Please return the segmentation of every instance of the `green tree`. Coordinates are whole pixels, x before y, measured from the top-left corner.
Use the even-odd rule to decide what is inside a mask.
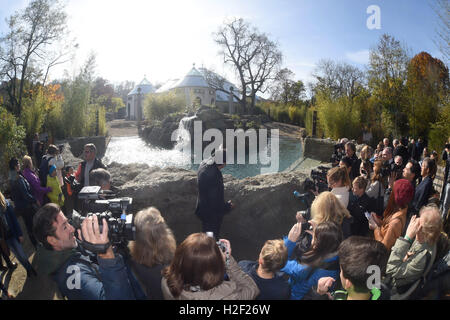
[[[32,0],[23,11],[16,13],[7,19],[9,30],[6,36],[2,37],[0,41],[0,45],[2,49],[0,52],[2,73],[8,82],[7,89],[10,109],[20,118],[22,110],[22,103],[27,82],[31,79],[32,74],[38,75],[36,77],[44,77],[42,69],[39,65],[39,61],[47,63],[46,58],[51,50],[51,46],[62,39],[66,36],[66,24],[67,16],[58,0]]]
[[[409,132],[407,117],[405,108],[407,104],[407,93],[406,89],[407,67],[410,60],[406,49],[402,46],[400,42],[390,35],[384,34],[381,37],[376,47],[370,50],[370,58],[368,74],[369,78],[369,86],[375,99],[375,106],[379,115],[378,124],[387,134],[391,134],[398,137]]]
[[[185,100],[179,95],[172,91],[168,92],[159,94],[150,94],[144,99],[143,106],[144,112],[146,119],[153,120],[162,120],[169,114],[183,111],[185,107]]]

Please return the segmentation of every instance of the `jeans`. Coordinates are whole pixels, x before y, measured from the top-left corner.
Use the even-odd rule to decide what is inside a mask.
[[[448,210],[450,209],[450,183],[448,182],[447,181],[444,191],[443,189],[444,195],[443,200],[441,206],[441,213],[444,221],[448,214]]]
[[[18,240],[17,238],[13,237],[7,239],[7,242],[10,249],[14,254],[25,269],[29,272],[33,269],[32,266],[28,260],[28,258],[22,246]]]

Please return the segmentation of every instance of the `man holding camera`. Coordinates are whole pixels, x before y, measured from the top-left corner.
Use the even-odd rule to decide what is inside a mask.
[[[98,218],[94,215],[85,218],[78,233],[79,238],[92,245],[101,246],[108,248],[102,253],[98,253],[96,257],[97,263],[92,258],[84,255],[77,250],[78,246],[75,235],[75,229],[71,226],[61,210],[56,204],[47,204],[38,211],[34,218],[33,228],[36,238],[41,244],[36,252],[35,261],[39,274],[49,276],[57,283],[61,294],[69,299],[86,300],[113,300],[142,298],[139,286],[126,267],[123,259],[120,255],[116,255],[109,244],[108,231],[108,224],[104,218],[103,222],[103,230],[100,230]]]

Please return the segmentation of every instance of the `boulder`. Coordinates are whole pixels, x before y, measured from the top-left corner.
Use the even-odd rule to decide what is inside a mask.
[[[306,137],[308,138],[303,139],[303,157],[318,160],[324,162],[329,162],[332,155],[334,151],[335,142],[331,140],[327,139],[322,139],[312,138]]]
[[[305,209],[301,201],[293,196],[294,190],[303,191],[303,183],[306,177],[304,173],[295,172],[261,175],[240,180],[228,175],[224,175],[225,199],[231,199],[236,207],[224,218],[220,236],[230,240],[233,248],[233,256],[237,259],[256,259],[265,241],[269,239],[278,239],[287,234],[294,223],[296,211]],[[112,163],[109,167],[114,185],[118,187],[120,196],[128,196],[133,198],[133,213],[153,205],[160,210],[169,226],[173,231],[178,243],[184,240],[189,234],[201,231],[201,223],[194,213],[196,207],[197,191],[197,174],[193,171],[176,168],[168,168],[164,169],[149,167],[145,165],[124,165]]]

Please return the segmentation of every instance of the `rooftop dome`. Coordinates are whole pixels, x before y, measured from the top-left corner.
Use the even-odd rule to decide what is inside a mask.
[[[155,90],[152,84],[144,77],[144,79],[127,95],[137,95],[138,93],[138,88],[142,89],[141,90],[141,94],[146,94],[155,92]]]
[[[174,85],[175,88],[194,87],[201,87],[208,88],[210,87],[206,81],[203,75],[196,69],[194,64],[194,66],[184,78],[178,81],[179,82]]]

